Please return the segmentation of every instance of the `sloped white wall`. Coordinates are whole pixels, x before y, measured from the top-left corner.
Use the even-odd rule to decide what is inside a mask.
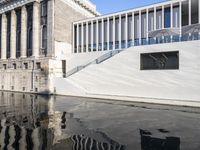
[[[100,64],[92,65],[73,75],[66,79],[61,79],[66,81],[66,86],[69,81],[68,87],[62,87],[67,91],[67,95],[70,95],[70,89],[69,85],[71,84],[75,87],[80,87],[85,90],[80,90],[80,88],[77,88],[77,91],[82,91],[83,96],[86,95],[92,95],[118,97],[141,97],[157,99],[167,99],[200,102],[200,41],[191,41],[189,42],[184,42],[169,44],[164,44],[145,46],[133,47],[126,50],[106,61]],[[177,51],[178,49],[180,56],[180,70],[160,70],[140,71],[140,53],[150,52],[173,51]],[[65,94],[65,92],[57,90],[57,94]],[[57,82],[56,79],[53,81]],[[71,94],[73,95],[73,91]]]

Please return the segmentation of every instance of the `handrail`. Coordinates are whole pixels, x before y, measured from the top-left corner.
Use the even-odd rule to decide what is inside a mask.
[[[84,65],[82,65],[78,66],[67,72],[64,76],[64,77],[68,77],[78,72],[83,69],[92,64],[99,64],[103,62],[117,54],[121,52],[123,50],[113,50],[115,51],[110,51],[107,53],[92,61]]]

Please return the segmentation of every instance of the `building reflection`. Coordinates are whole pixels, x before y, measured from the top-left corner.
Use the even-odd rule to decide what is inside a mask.
[[[178,137],[167,137],[164,139],[159,138],[155,137],[154,137],[150,131],[140,129],[141,141],[141,149],[144,150],[180,150],[180,138]],[[165,133],[165,130],[161,131],[163,133]]]
[[[52,96],[43,96],[33,95],[18,93],[13,93],[1,92],[0,95],[0,149],[8,150],[44,150],[55,149],[80,150],[126,150],[125,146],[109,138],[106,134],[99,132],[93,131],[83,128],[82,122],[78,119],[74,118],[72,113],[56,111],[54,104],[56,97]],[[84,134],[72,133],[77,130],[85,131]],[[69,126],[68,125],[69,122],[74,122],[75,125]],[[65,132],[73,130],[70,134]],[[91,132],[91,134],[87,134],[87,132]]]

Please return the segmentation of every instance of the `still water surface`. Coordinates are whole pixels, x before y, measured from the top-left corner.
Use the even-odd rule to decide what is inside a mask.
[[[5,150],[26,150],[83,150],[200,150],[200,110],[196,108],[190,108],[163,106],[144,104],[137,104],[121,102],[113,102],[100,100],[58,96],[46,97],[42,96],[16,93],[10,93],[0,92],[0,149]]]

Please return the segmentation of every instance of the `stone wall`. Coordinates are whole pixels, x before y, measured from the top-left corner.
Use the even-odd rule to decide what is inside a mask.
[[[72,22],[82,19],[83,19],[88,17],[83,14],[85,13],[80,13],[79,11],[73,8],[66,3],[61,0],[55,0],[55,34],[55,40],[61,42],[66,42],[71,44],[72,42]]]
[[[23,92],[38,93],[36,92],[43,93],[50,93],[49,88],[49,79],[48,72],[49,74],[48,66],[48,62],[49,61],[40,59],[36,60],[32,59],[20,59],[22,60],[8,61],[0,61],[0,90],[5,91],[14,91]],[[16,68],[14,67],[16,64]]]

